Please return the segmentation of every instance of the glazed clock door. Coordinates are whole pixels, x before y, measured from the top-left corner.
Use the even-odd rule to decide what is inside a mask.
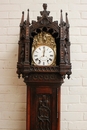
[[[29,121],[30,120],[30,122],[31,123],[26,125],[28,126],[27,130],[52,130],[57,130],[57,110],[58,112],[57,107],[57,88],[52,88],[48,86],[49,87],[43,86],[44,87],[40,86],[42,87],[32,87],[30,90],[29,87],[27,88],[29,89],[28,92],[30,91],[31,98],[29,99],[29,98],[28,96],[28,101],[30,100],[30,119],[29,119],[29,116],[27,120]],[[28,108],[27,115],[29,115],[29,110]],[[29,129],[29,125],[30,125],[30,129]],[[29,108],[29,106],[26,107]]]

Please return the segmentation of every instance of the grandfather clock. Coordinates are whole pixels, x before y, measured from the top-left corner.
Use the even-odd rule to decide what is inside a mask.
[[[37,21],[32,21],[31,25],[29,19],[29,11],[28,9],[27,20],[24,21],[24,12],[22,12],[22,17],[20,25],[20,38],[18,43],[19,47],[18,53],[17,72],[19,79],[21,74],[27,87],[27,97],[26,106],[27,104],[26,111],[26,130],[60,130],[60,109],[61,101],[60,103],[61,91],[61,86],[65,77],[66,74],[69,79],[71,73],[70,52],[69,31],[69,24],[66,12],[66,22],[63,21],[62,11],[61,10],[60,24],[58,24],[58,21],[53,21],[53,17],[49,17],[50,11],[47,11],[47,4],[43,4],[43,11],[40,11],[41,16],[37,16]]]

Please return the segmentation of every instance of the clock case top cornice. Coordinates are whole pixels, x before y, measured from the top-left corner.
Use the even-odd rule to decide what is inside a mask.
[[[37,75],[37,79],[39,83],[40,74],[41,75],[48,74],[48,78],[49,76],[49,75],[53,74],[59,77],[59,75],[62,79],[67,75],[69,79],[70,77],[71,71],[70,54],[70,49],[69,32],[69,24],[67,14],[66,12],[66,22],[63,21],[62,11],[61,9],[60,24],[58,24],[58,21],[53,21],[53,17],[49,17],[50,11],[47,11],[47,4],[43,4],[43,11],[40,11],[41,16],[38,16],[36,21],[33,20],[31,24],[30,23],[29,15],[29,11],[28,9],[27,20],[24,21],[24,12],[22,12],[22,16],[20,26],[20,36],[18,44],[19,44],[18,57],[17,68],[17,72],[19,79],[21,74],[25,82],[30,82],[32,81],[30,77],[30,75],[34,75],[33,76]],[[51,34],[55,39],[55,40],[57,47],[57,51],[56,66],[33,66],[31,63],[31,49],[34,36],[43,31]],[[56,79],[54,75],[54,82],[55,80]],[[43,81],[44,82],[46,82],[45,78]],[[35,77],[31,78],[34,79],[35,79]],[[49,82],[49,80],[46,81]],[[39,78],[38,76],[39,74]]]

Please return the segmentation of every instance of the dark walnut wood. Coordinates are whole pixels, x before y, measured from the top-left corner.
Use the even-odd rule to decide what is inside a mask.
[[[60,110],[61,86],[66,75],[69,79],[70,77],[71,71],[70,54],[70,50],[69,31],[69,24],[67,14],[66,12],[66,20],[65,22],[63,21],[62,10],[61,11],[60,24],[58,24],[58,21],[53,21],[53,17],[49,17],[50,11],[47,11],[47,4],[43,4],[43,11],[40,11],[41,16],[38,16],[36,21],[33,20],[31,24],[29,18],[29,11],[28,9],[27,20],[24,21],[24,12],[22,12],[22,17],[20,25],[20,36],[18,44],[19,45],[18,56],[17,68],[17,72],[19,79],[22,74],[22,76],[27,86],[27,101],[26,120],[26,130],[60,130]],[[56,53],[57,51],[56,58],[56,65],[54,66],[40,66],[32,65],[32,46],[34,37],[40,33],[45,32],[51,34],[51,36],[55,39],[56,47]]]

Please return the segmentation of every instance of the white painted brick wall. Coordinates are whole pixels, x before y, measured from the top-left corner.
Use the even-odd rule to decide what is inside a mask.
[[[30,20],[35,19],[36,21],[37,16],[42,9],[42,7],[43,1],[39,0],[0,0],[0,130],[24,130],[26,129],[25,125],[26,115],[26,85],[23,83],[23,79],[18,79],[17,77],[16,70],[17,54],[19,34],[19,25],[22,11],[25,11],[25,19],[26,17],[28,7],[30,10]],[[50,15],[54,16],[54,20],[58,20],[59,23],[60,13],[60,9],[64,10],[63,11],[63,16],[67,11],[69,15],[68,14],[70,25],[70,30],[71,52],[72,72],[71,79],[69,80],[65,79],[65,83],[61,86],[62,91],[61,104],[61,130],[87,130],[87,0],[44,0],[44,2],[48,4],[48,11],[49,9],[51,11]],[[65,20],[65,15],[64,18]]]

